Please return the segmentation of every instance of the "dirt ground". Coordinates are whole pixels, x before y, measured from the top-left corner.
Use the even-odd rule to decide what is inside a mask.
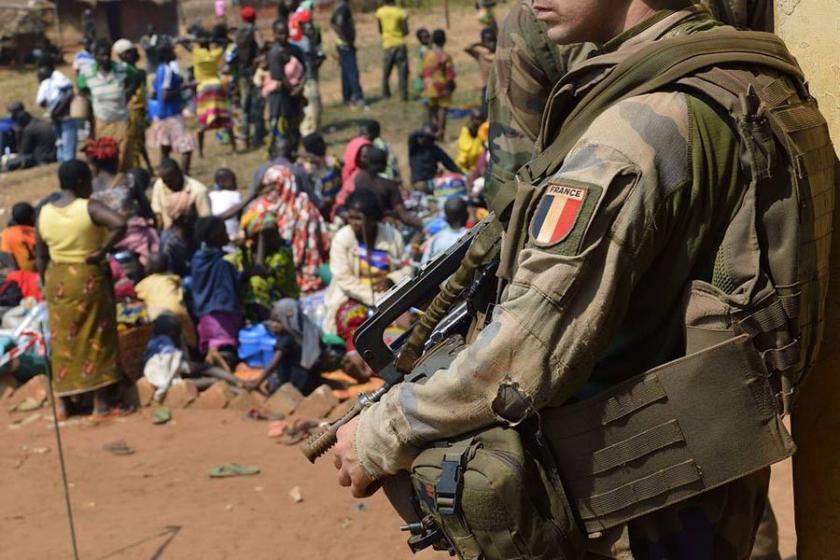
[[[151,424],[150,408],[130,417],[94,428],[77,421],[61,428],[81,558],[85,560],[288,559],[394,560],[412,558],[399,527],[400,522],[381,493],[366,501],[354,500],[347,491],[337,486],[329,457],[311,467],[297,448],[281,446],[266,436],[267,423],[244,419],[238,411],[175,410],[173,423],[157,427]],[[5,426],[30,414],[0,413],[0,527],[4,528],[0,557],[19,560],[72,559],[56,442],[48,409],[42,409],[38,420],[13,430]],[[781,528],[782,558],[791,558],[795,551],[789,463],[774,470],[772,497]],[[260,475],[228,479],[210,479],[207,472],[216,465],[231,462],[260,466]],[[123,439],[137,452],[130,456],[113,456],[102,448],[105,444]],[[304,501],[295,504],[289,493],[297,485]],[[417,559],[446,558],[444,554],[424,552]]]

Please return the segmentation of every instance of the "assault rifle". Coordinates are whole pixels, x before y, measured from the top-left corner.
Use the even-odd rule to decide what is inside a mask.
[[[467,303],[471,298],[462,296],[478,292],[480,286],[494,277],[495,270],[491,267],[476,273],[499,242],[502,228],[491,214],[458,240],[453,246],[424,266],[416,277],[405,280],[390,290],[379,303],[376,312],[361,325],[354,337],[354,343],[361,356],[374,372],[386,382],[373,393],[360,395],[355,406],[342,417],[308,439],[302,446],[302,451],[312,464],[337,443],[337,430],[360,414],[362,410],[381,399],[393,386],[402,382],[411,371],[430,341],[435,342],[442,339],[464,322],[476,309]],[[384,332],[400,315],[414,308],[425,308],[421,318],[390,346],[384,340]],[[466,299],[451,312],[459,299]]]

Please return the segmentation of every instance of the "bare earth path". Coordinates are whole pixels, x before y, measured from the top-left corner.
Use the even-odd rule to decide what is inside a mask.
[[[266,437],[266,423],[246,420],[236,411],[176,410],[174,424],[153,427],[148,409],[129,418],[96,428],[77,422],[62,428],[81,556],[83,560],[278,559],[301,560],[412,559],[398,530],[400,522],[381,495],[360,503],[336,485],[330,458],[311,467],[296,448],[280,446]],[[71,558],[56,446],[47,409],[42,409],[38,420],[13,430],[6,426],[31,414],[0,413],[0,523],[3,530],[0,558],[20,560],[46,560]],[[774,472],[773,496],[781,527],[783,559],[794,553],[788,464]],[[207,474],[213,466],[228,462],[258,465],[263,472],[253,477],[213,480]],[[103,445],[122,438],[137,452],[131,456],[114,456],[103,450]],[[297,485],[305,501],[295,504],[288,492]],[[418,560],[447,557],[428,552],[417,556]]]

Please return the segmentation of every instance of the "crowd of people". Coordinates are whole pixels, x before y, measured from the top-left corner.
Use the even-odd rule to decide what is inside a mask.
[[[4,285],[15,289],[4,305],[11,308],[44,299],[48,314],[52,375],[60,418],[85,410],[96,420],[130,412],[115,389],[126,381],[119,337],[135,328],[146,328],[142,373],[162,396],[178,380],[191,379],[201,389],[223,380],[234,392],[259,390],[269,393],[289,382],[306,395],[318,385],[322,370],[339,366],[361,382],[372,374],[354,348],[353,336],[383,294],[450,246],[487,212],[482,195],[483,171],[487,156],[487,125],[483,105],[472,109],[450,157],[442,138],[456,77],[443,30],[417,32],[422,54],[416,91],[429,106],[428,120],[408,138],[408,179],[376,120],[366,118],[341,152],[333,153],[320,131],[319,67],[325,58],[310,4],[281,3],[271,42],[260,39],[253,8],[242,7],[238,29],[192,27],[187,38],[143,40],[140,47],[123,38],[115,43],[91,38],[73,60],[74,81],[48,61],[39,66],[38,105],[48,112],[52,124],[28,114],[21,103],[11,108],[33,153],[18,153],[6,163],[23,167],[58,159],[58,190],[35,205],[18,203],[0,241]],[[230,168],[218,168],[209,187],[190,174],[193,150],[201,154],[208,129],[236,150],[237,140],[254,147],[270,136],[267,161],[254,171],[247,188]],[[402,99],[409,99],[406,11],[387,0],[377,12],[384,56],[383,91],[387,96],[389,74],[396,65]],[[336,34],[345,103],[365,106],[355,58],[353,14],[347,1],[341,0],[329,20]],[[483,65],[492,54],[495,37],[489,26],[468,52]],[[270,359],[254,355],[250,337],[258,333],[273,346]],[[233,374],[241,361],[262,369],[255,380],[245,381]],[[178,66],[176,52],[180,47],[191,53],[193,66],[185,73]],[[23,376],[14,363],[0,372]],[[140,67],[140,48],[146,52],[146,67]],[[89,115],[78,117],[86,102]]]

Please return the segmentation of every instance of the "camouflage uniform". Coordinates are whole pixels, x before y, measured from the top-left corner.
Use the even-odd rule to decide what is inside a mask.
[[[573,189],[580,204],[572,222],[560,238],[543,237],[539,211],[531,221],[529,240],[519,257],[514,277],[484,332],[458,356],[448,370],[441,370],[424,385],[399,385],[361,415],[355,445],[364,469],[377,478],[408,469],[420,448],[432,442],[498,423],[515,424],[522,419],[505,417],[498,404],[502,394],[514,390],[536,410],[565,403],[570,397],[584,397],[684,354],[681,305],[686,285],[696,278],[711,283],[720,236],[741,201],[746,182],[739,165],[739,142],[726,119],[702,100],[679,92],[657,92],[620,101],[598,117],[568,155],[558,172],[537,188],[550,193],[554,189]],[[631,523],[629,534],[635,558],[748,558],[759,519],[765,509],[769,468]],[[675,13],[623,36],[623,43],[609,46],[616,49],[661,38],[687,20],[699,21],[699,27],[714,25],[698,8]]]
[[[495,63],[489,80],[488,95],[490,161],[486,178],[487,197],[491,207],[500,215],[506,204],[512,199],[513,181],[516,172],[533,157],[544,106],[555,83],[566,74],[569,68],[596,52],[598,48],[592,44],[558,46],[548,39],[544,25],[537,20],[530,6],[530,0],[521,0],[512,7],[503,21],[499,35]],[[773,31],[773,13],[771,0],[703,0],[717,19],[727,24],[759,31]]]

